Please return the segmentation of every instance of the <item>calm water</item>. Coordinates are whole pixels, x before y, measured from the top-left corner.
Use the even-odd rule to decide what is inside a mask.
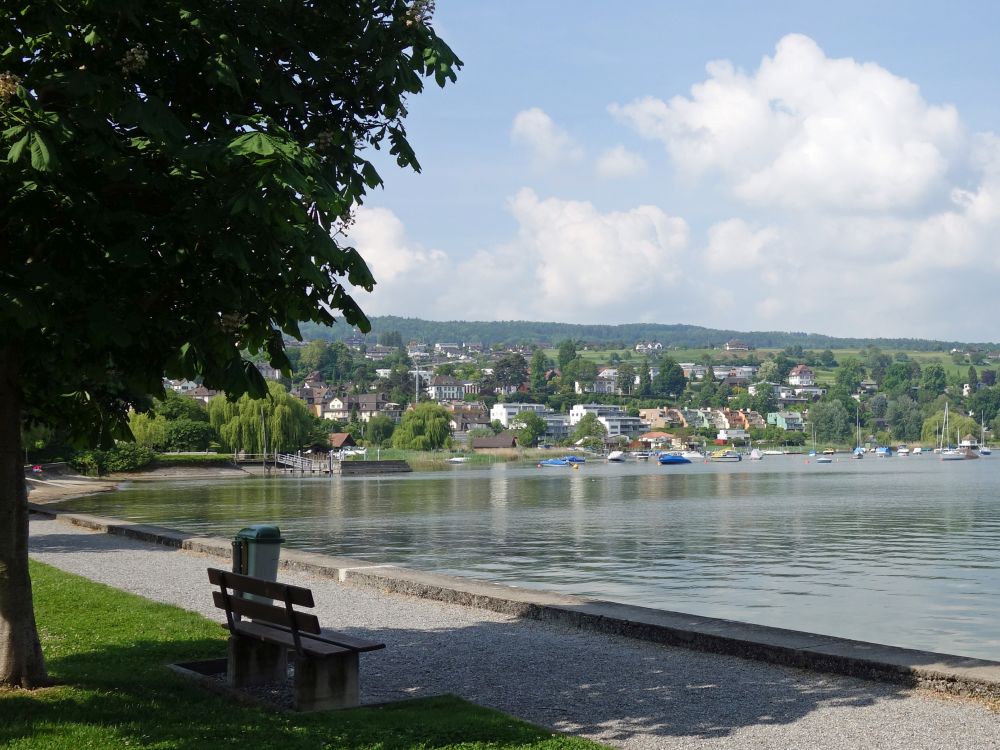
[[[226,537],[249,523],[272,522],[280,526],[290,547],[680,611],[1000,660],[1000,456],[965,462],[943,462],[929,456],[837,461],[829,466],[809,463],[802,457],[767,457],[764,461],[665,467],[654,463],[588,464],[578,470],[501,465],[478,468],[455,467],[401,477],[360,479],[296,478],[141,483],[117,493],[74,501],[68,505],[76,510]]]

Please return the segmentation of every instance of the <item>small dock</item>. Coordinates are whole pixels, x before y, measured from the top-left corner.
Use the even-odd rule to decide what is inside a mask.
[[[327,474],[333,476],[358,476],[391,474],[411,472],[412,468],[403,460],[340,460],[331,455],[320,458],[298,454],[286,454],[278,453],[267,457],[256,455],[244,455],[235,459],[238,464],[248,464],[252,463],[271,464],[274,470],[286,473],[313,474]]]

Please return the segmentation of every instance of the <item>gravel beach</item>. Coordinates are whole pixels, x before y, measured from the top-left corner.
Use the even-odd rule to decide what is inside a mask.
[[[902,750],[953,748],[1000,748],[1000,716],[981,704],[875,682],[814,673],[577,630],[471,608],[391,594],[282,569],[281,580],[313,588],[318,605],[316,611],[324,625],[387,643],[387,649],[361,656],[362,701],[369,704],[449,692],[542,725],[623,748],[898,748]],[[56,520],[36,518],[31,521],[31,557],[54,566],[151,599],[187,608],[221,622],[221,611],[213,608],[205,568],[225,561],[124,538],[92,532]]]

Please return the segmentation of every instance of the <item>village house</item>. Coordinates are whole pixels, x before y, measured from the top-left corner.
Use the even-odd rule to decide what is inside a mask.
[[[629,416],[618,406],[595,404],[576,404],[569,410],[569,423],[571,427],[578,424],[582,418],[588,414],[594,414],[598,420],[606,428],[608,437],[613,437],[619,435],[631,435],[648,429],[649,425],[640,418]]]
[[[662,344],[658,342],[640,342],[635,345],[635,351],[642,353],[648,353],[662,350]]]
[[[815,375],[811,368],[803,364],[797,364],[789,373],[787,379],[788,384],[794,386],[813,386],[816,384]]]
[[[324,405],[320,416],[325,419],[329,419],[342,422],[351,421],[355,416],[358,421],[366,423],[374,416],[387,416],[397,423],[401,417],[401,409],[399,404],[389,401],[388,395],[384,393],[372,393],[359,395],[343,396],[335,396]]]
[[[740,351],[744,352],[752,350],[753,347],[739,339],[732,339],[726,343],[724,347],[726,351]]]
[[[804,422],[800,413],[792,411],[781,411],[779,412],[770,412],[767,416],[767,423],[781,428],[787,431],[804,432]]]
[[[430,398],[435,401],[454,400],[463,400],[465,393],[463,383],[450,376],[435,376],[431,380],[425,391]]]

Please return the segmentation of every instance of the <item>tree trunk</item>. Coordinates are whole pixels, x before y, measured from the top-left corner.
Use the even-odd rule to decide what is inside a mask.
[[[48,680],[36,627],[28,565],[28,510],[21,447],[21,409],[18,364],[10,347],[0,350],[0,686],[32,688],[47,684]]]

